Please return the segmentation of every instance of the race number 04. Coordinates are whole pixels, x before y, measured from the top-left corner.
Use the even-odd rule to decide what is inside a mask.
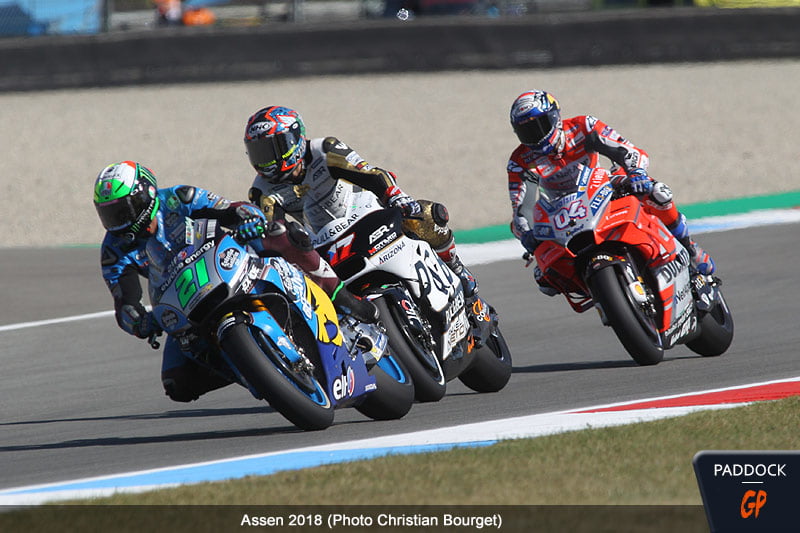
[[[580,201],[574,201],[567,207],[561,209],[554,215],[553,219],[555,227],[560,230],[567,228],[569,226],[572,219],[577,219],[584,218],[588,212]]]
[[[175,281],[175,285],[181,307],[185,308],[191,298],[198,290],[209,282],[206,261],[204,257],[198,260],[195,264],[188,267],[181,272]]]

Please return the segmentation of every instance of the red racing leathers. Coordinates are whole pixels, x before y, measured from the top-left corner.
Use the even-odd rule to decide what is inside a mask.
[[[555,150],[547,155],[535,155],[528,146],[521,144],[513,151],[508,163],[508,185],[513,214],[511,228],[517,239],[532,228],[534,208],[537,197],[535,191],[540,182],[553,189],[572,188],[577,165],[581,164],[591,167],[597,167],[600,154],[612,160],[612,182],[616,185],[634,168],[648,169],[649,161],[647,153],[619,135],[614,129],[592,116],[577,116],[563,120],[563,135]],[[679,221],[679,214],[672,200],[672,193],[666,184],[655,182],[650,194],[642,200],[645,210],[661,219],[669,229]]]

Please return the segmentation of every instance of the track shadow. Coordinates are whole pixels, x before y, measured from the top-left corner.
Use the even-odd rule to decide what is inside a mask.
[[[538,365],[514,366],[512,373],[542,373],[604,369],[638,367],[639,365],[634,360],[617,360],[615,361],[574,362],[568,363],[554,363]]]
[[[294,433],[303,431],[290,424],[289,426],[241,430],[213,431],[165,435],[132,437],[123,438],[117,437],[101,437],[49,443],[5,446],[0,447],[0,453],[6,452],[49,450],[115,446],[133,446],[145,444],[186,442],[216,440],[249,437],[260,437],[279,434]]]
[[[0,422],[0,427],[71,422],[86,422],[103,421],[126,420],[149,420],[172,419],[224,416],[257,414],[272,413],[277,412],[272,408],[265,405],[261,406],[242,408],[210,409],[196,409],[132,415],[96,417],[81,417],[54,419],[35,420],[11,422]]]
[[[281,417],[280,421],[287,422],[282,426],[217,431],[213,431],[130,437],[99,437],[48,443],[0,446],[0,453],[5,452],[70,449],[110,446],[134,446],[143,444],[186,442],[231,439],[297,433],[306,433]],[[16,422],[0,424],[0,426],[9,426],[25,424],[33,424],[75,422],[119,420],[149,420],[179,418],[259,414],[278,413],[272,407],[252,407],[250,408],[220,409],[204,409],[112,417],[76,418]],[[369,419],[337,422],[338,426],[373,422]]]
[[[554,363],[538,365],[518,366],[513,367],[512,373],[544,373],[570,371],[640,367],[640,365],[630,358],[612,361],[575,362],[565,363]],[[690,354],[678,355],[666,357],[657,365],[654,365],[650,368],[655,368],[673,361],[690,360],[702,360],[703,358],[691,352]],[[649,368],[647,365],[641,368]]]

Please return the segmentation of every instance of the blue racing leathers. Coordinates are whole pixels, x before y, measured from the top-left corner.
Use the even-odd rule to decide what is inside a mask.
[[[146,234],[134,239],[107,233],[101,245],[101,256],[102,274],[114,300],[115,317],[119,326],[127,332],[141,338],[147,338],[157,327],[142,303],[142,287],[139,276],[147,278],[149,265],[145,249],[149,238],[165,242],[165,228],[173,226],[185,217],[218,219],[222,225],[235,229],[244,220],[264,216],[256,206],[243,202],[231,202],[211,192],[198,187],[180,185],[158,190],[159,208],[155,216],[159,222],[155,235]],[[161,374],[170,369],[188,362],[174,339],[168,339],[165,345]]]

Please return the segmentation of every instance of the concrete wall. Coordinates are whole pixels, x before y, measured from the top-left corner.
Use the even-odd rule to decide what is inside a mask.
[[[0,40],[0,91],[102,86],[181,83],[207,81],[264,80],[311,75],[439,71],[465,69],[495,69],[732,60],[739,59],[800,57],[800,8],[731,10],[675,8],[551,14],[513,18],[461,18],[369,21],[331,25],[312,24],[234,28],[178,28],[84,36]]]

